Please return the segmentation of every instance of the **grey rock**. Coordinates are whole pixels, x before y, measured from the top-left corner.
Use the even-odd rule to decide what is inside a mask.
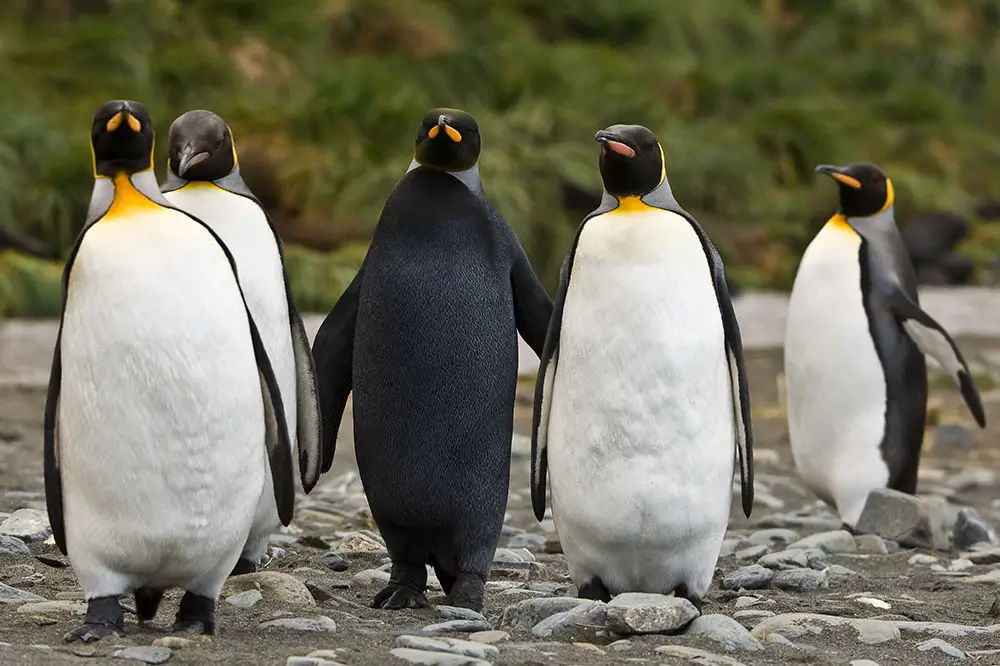
[[[355,574],[352,578],[353,582],[360,585],[383,585],[388,583],[390,579],[390,572],[370,569]]]
[[[390,651],[391,655],[408,662],[428,666],[490,666],[490,662],[468,656],[438,652],[432,652],[407,648],[395,648]]]
[[[770,634],[779,634],[790,640],[809,635],[821,633],[825,627],[850,626],[858,631],[858,641],[868,644],[876,644],[900,638],[900,632],[893,622],[877,620],[846,618],[837,616],[807,613],[787,613],[765,619],[756,625],[750,632],[759,640],[766,642]]]
[[[720,644],[729,651],[740,650],[758,651],[763,649],[763,645],[741,624],[728,616],[720,614],[708,614],[695,618],[684,632],[688,635],[700,635]]]
[[[225,602],[236,607],[243,609],[248,609],[252,608],[258,603],[263,600],[263,596],[259,590],[255,589],[251,589],[230,596],[225,598]]]
[[[405,635],[397,637],[397,642],[400,647],[436,652],[440,652],[461,655],[481,659],[486,659],[490,656],[499,654],[499,650],[494,646],[482,643],[450,638],[435,638]]]
[[[24,541],[14,536],[0,535],[0,565],[6,565],[31,562],[33,558],[30,550],[27,546]]]
[[[603,602],[587,600],[570,610],[555,614],[546,618],[533,627],[531,631],[533,635],[544,638],[553,636],[580,626],[603,627],[606,622],[606,607]]]
[[[338,662],[318,657],[300,656],[292,656],[287,658],[284,666],[344,666]]]
[[[803,568],[809,566],[809,560],[805,550],[799,549],[788,549],[778,552],[765,555],[758,560],[757,564],[767,568],[777,570],[795,568]]]
[[[990,548],[992,549],[981,550],[962,554],[962,557],[974,563],[979,565],[1000,563],[1000,548]]]
[[[683,628],[699,615],[698,610],[686,599],[655,594],[637,593],[624,593],[613,598],[607,605],[607,624],[610,629],[620,634],[670,633],[675,632]]]
[[[878,663],[867,659],[859,659],[857,660],[853,660],[849,662],[849,666],[880,666]]]
[[[321,560],[324,565],[331,570],[337,572],[346,571],[351,566],[347,558],[340,552],[331,550],[326,552],[321,556]]]
[[[1000,623],[988,626],[973,626],[936,622],[898,621],[893,623],[901,632],[911,634],[928,634],[949,637],[958,637],[970,635],[985,635],[1000,634]]]
[[[833,564],[822,570],[829,582],[834,583],[857,576],[857,572],[849,568],[839,565]]]
[[[747,540],[751,543],[757,545],[773,545],[780,542],[786,543],[791,543],[797,541],[800,537],[797,532],[789,529],[779,528],[759,530],[750,535]]]
[[[117,658],[134,660],[150,664],[162,664],[169,660],[172,656],[172,652],[169,648],[152,646],[136,646],[119,650],[113,655]]]
[[[505,548],[499,548],[495,550],[493,562],[494,565],[518,565],[535,561],[534,555],[526,549],[522,548],[517,549]]]
[[[278,601],[292,605],[303,607],[315,607],[317,602],[303,583],[291,575],[274,571],[259,571],[228,578],[224,586],[224,593],[228,595],[253,589],[259,590],[265,599]]]
[[[722,587],[726,589],[733,590],[745,589],[750,590],[767,588],[774,576],[774,572],[758,564],[754,564],[739,569],[724,577],[722,583]]]
[[[438,605],[433,607],[437,615],[445,620],[469,620],[487,622],[486,617],[480,613],[470,609],[459,607],[444,605]]]
[[[657,654],[681,658],[693,664],[697,664],[700,666],[746,666],[744,663],[730,657],[716,654],[703,650],[686,646],[678,645],[666,645],[655,648]]]
[[[631,641],[627,639],[621,639],[611,643],[606,646],[609,650],[616,652],[622,652],[630,650],[635,647]]]
[[[25,508],[16,511],[0,524],[0,535],[15,537],[27,543],[40,542],[48,538],[52,533],[47,514],[45,511],[35,509]]]
[[[552,598],[527,599],[507,607],[502,616],[500,628],[510,631],[529,631],[542,620],[552,615],[570,610],[580,605],[581,600],[574,597],[550,597]]]
[[[966,655],[963,651],[939,638],[932,638],[918,644],[916,647],[918,651],[924,652],[932,650],[937,650],[957,659],[964,660]]]
[[[748,608],[757,604],[761,601],[759,598],[751,596],[739,596],[736,600],[734,605],[735,609],[739,609]]]
[[[862,554],[888,554],[888,550],[884,539],[877,535],[873,534],[857,535],[855,541],[857,547],[857,551]]]
[[[981,487],[989,487],[995,485],[996,481],[996,473],[989,469],[973,467],[964,469],[962,471],[948,479],[947,483],[948,487],[958,490],[966,490]]]
[[[940,424],[935,428],[933,436],[933,448],[944,452],[953,451],[970,451],[973,447],[973,436],[970,429],[960,424]]]
[[[742,549],[735,552],[736,559],[742,561],[756,560],[765,555],[770,551],[766,545],[756,545],[748,548]]]
[[[326,632],[331,633],[337,631],[337,626],[334,620],[325,616],[319,615],[310,617],[302,617],[282,618],[266,621],[259,624],[259,627],[264,629],[275,628],[303,632]]]
[[[82,616],[85,615],[87,606],[84,602],[72,600],[56,600],[52,601],[43,601],[33,602],[22,605],[17,608],[18,614],[66,613]]]
[[[997,535],[990,525],[985,522],[975,509],[963,508],[958,511],[952,534],[952,542],[955,549],[966,549],[981,543],[992,545],[997,544]]]
[[[778,572],[774,577],[772,583],[774,587],[787,591],[802,592],[828,587],[828,583],[825,572],[809,569],[801,568],[782,571]]]
[[[908,564],[913,565],[930,565],[938,563],[938,558],[924,553],[916,553],[908,559]]]
[[[844,530],[834,530],[811,535],[789,545],[788,549],[799,549],[806,550],[812,548],[817,548],[831,554],[842,553],[853,553],[858,552],[854,537],[848,532]]]
[[[469,638],[477,642],[490,644],[502,642],[510,639],[510,634],[504,631],[494,630],[488,631],[476,632],[469,635]]]
[[[869,495],[856,527],[858,532],[877,534],[885,539],[891,539],[903,546],[917,548],[940,549],[945,550],[949,548],[949,536],[944,527],[945,517],[941,505],[901,492],[885,488],[872,491]]]
[[[488,621],[482,620],[457,619],[433,624],[424,627],[422,631],[430,634],[451,632],[460,633],[468,633],[484,631],[492,629],[491,625]]]
[[[539,551],[543,550],[547,539],[545,536],[526,532],[513,535],[507,542],[507,547],[512,549],[517,548],[534,549]]]
[[[720,559],[732,556],[735,553],[742,541],[741,539],[724,539],[720,549],[719,557]]]
[[[45,598],[33,593],[18,589],[2,583],[0,583],[0,603],[19,603],[45,601]]]
[[[732,616],[734,618],[761,618],[773,616],[777,614],[771,611],[761,610],[748,609],[744,610],[739,610],[734,612]]]

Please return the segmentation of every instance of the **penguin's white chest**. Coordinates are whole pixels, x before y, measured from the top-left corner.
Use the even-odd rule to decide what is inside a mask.
[[[870,489],[885,485],[889,475],[878,448],[885,430],[886,388],[883,370],[875,348],[863,302],[860,266],[861,238],[842,221],[828,222],[805,251],[790,296],[785,345],[785,371],[790,443],[800,475],[817,495],[835,505],[844,520],[853,525],[859,516]]]
[[[548,434],[548,456],[554,517],[574,579],[580,584],[597,575],[613,593],[630,590],[668,592],[683,582],[699,597],[708,586],[729,515],[735,446],[732,394],[721,317],[706,255],[693,227],[682,217],[661,210],[600,215],[587,222],[579,239],[563,315]]]

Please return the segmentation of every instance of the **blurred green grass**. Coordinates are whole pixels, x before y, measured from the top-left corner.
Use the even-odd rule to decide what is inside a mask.
[[[166,131],[173,118],[190,108],[209,108],[225,116],[234,130],[246,180],[270,210],[287,245],[293,288],[304,310],[326,310],[355,271],[386,196],[409,162],[416,125],[431,106],[463,106],[478,118],[485,138],[481,167],[488,194],[522,240],[537,270],[551,289],[579,217],[562,209],[561,183],[600,190],[594,131],[615,122],[643,123],[658,133],[666,151],[669,176],[677,197],[711,232],[736,280],[749,287],[788,288],[804,245],[835,206],[835,189],[811,172],[815,163],[877,162],[896,182],[899,218],[933,207],[969,214],[974,203],[995,194],[1000,151],[1000,0],[848,0],[830,4],[801,0],[702,0],[695,2],[572,0],[291,0],[4,0],[0,13],[0,223],[66,250],[81,226],[92,184],[88,132],[93,111],[107,99],[125,97],[145,102],[158,129],[157,168],[162,176]],[[11,257],[0,263],[0,313],[41,316],[50,306],[48,270]],[[1000,248],[1000,231],[983,223],[964,247],[985,262]]]

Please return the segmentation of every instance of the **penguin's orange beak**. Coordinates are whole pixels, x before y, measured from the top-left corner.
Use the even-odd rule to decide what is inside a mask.
[[[142,129],[140,121],[132,115],[126,110],[118,112],[107,121],[106,128],[107,132],[114,132],[119,128],[124,120],[129,128],[134,132],[138,133]]]
[[[595,133],[595,140],[602,144],[608,149],[627,158],[634,158],[637,154],[636,150],[625,142],[622,138],[604,130]]]
[[[430,129],[428,133],[428,138],[433,139],[437,137],[442,130],[454,143],[460,143],[463,138],[460,132],[447,123],[447,116],[441,115],[438,120],[438,124]]]
[[[862,189],[862,184],[858,180],[846,174],[838,167],[827,165],[820,165],[815,168],[815,172],[823,173],[843,184],[854,189]]]

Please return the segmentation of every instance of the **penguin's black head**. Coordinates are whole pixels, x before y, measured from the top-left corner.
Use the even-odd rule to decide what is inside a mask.
[[[169,135],[169,169],[178,177],[191,181],[210,181],[223,178],[234,170],[237,164],[237,158],[231,132],[226,122],[215,113],[205,110],[192,110],[181,115],[171,124]]]
[[[458,109],[439,108],[430,111],[424,118],[417,133],[414,158],[421,166],[429,166],[448,171],[462,171],[472,168],[478,161],[481,148],[481,139],[478,126],[475,120],[470,114]]]
[[[91,134],[91,143],[93,154],[95,176],[112,177],[118,173],[125,173],[129,175],[152,168],[154,134],[148,110],[141,103],[129,100],[113,100],[104,104],[95,114]]]
[[[624,125],[618,124],[597,132],[594,137],[602,146],[599,162],[599,166],[605,190],[610,194],[619,198],[631,196],[642,196],[656,189],[665,180],[665,167],[662,149],[655,134],[645,127],[637,125]]]
[[[816,172],[827,174],[839,183],[840,212],[847,217],[866,217],[874,215],[888,208],[894,201],[894,190],[890,179],[875,165],[864,163],[857,163],[842,167],[827,165],[820,165],[815,168]]]

